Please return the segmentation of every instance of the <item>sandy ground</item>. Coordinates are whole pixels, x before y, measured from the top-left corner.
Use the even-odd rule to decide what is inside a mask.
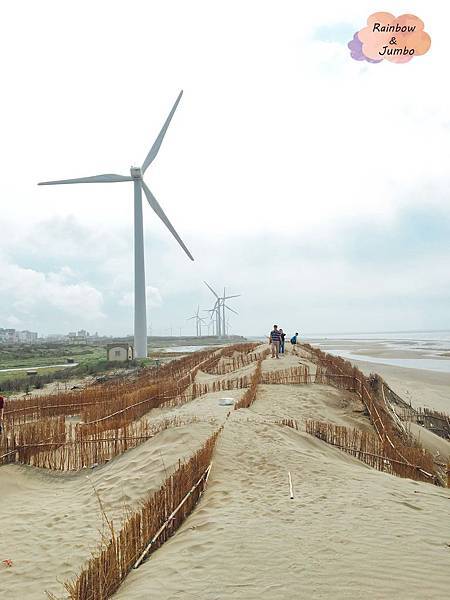
[[[370,430],[360,402],[349,393],[318,385],[301,386],[261,385],[255,402],[249,410],[233,411],[225,422],[229,407],[218,406],[219,397],[241,397],[243,389],[206,395],[179,408],[154,411],[150,419],[170,415],[195,416],[206,421],[162,432],[153,439],[102,466],[75,474],[54,473],[17,465],[0,467],[0,524],[0,560],[12,559],[13,568],[0,567],[0,598],[32,600],[45,597],[45,589],[64,596],[60,582],[72,577],[96,546],[102,525],[93,485],[99,493],[109,515],[119,522],[126,504],[132,506],[144,495],[156,489],[181,456],[187,458],[220,423],[226,423],[216,448],[209,485],[200,504],[178,532],[139,569],[131,573],[115,597],[121,600],[162,599],[210,600],[219,599],[350,598],[447,599],[450,586],[450,491],[380,473],[306,434],[272,423],[284,417],[299,419],[316,418]],[[298,356],[288,355],[279,360],[265,359],[264,371],[299,364]],[[292,472],[295,500],[289,498],[287,471]],[[215,377],[201,372],[197,380],[206,381]]]
[[[199,506],[175,535],[138,570],[131,573],[115,597],[121,600],[136,600],[149,597],[164,599],[240,600],[294,598],[396,598],[408,600],[415,598],[442,599],[447,597],[450,583],[450,558],[449,491],[379,473],[344,454],[300,432],[265,423],[264,418],[289,414],[300,419],[314,412],[315,401],[330,420],[345,424],[361,425],[364,419],[351,403],[319,385],[311,389],[304,387],[265,386],[252,409],[232,413],[218,442],[208,488]],[[295,499],[289,499],[287,471],[292,473]]]

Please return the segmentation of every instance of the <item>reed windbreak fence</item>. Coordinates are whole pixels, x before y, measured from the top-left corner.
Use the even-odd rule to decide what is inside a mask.
[[[145,400],[156,397],[163,401],[163,396],[172,396],[180,393],[192,383],[198,370],[203,367],[208,368],[217,363],[220,358],[221,350],[215,349],[197,352],[171,362],[158,368],[154,367],[145,368],[136,375],[111,382],[102,383],[91,385],[83,389],[68,392],[21,398],[7,403],[4,413],[5,423],[12,425],[53,416],[66,416],[83,415],[84,420],[94,420],[111,414],[116,411]]]
[[[425,454],[423,449],[411,447],[403,448],[404,460],[399,460],[398,453],[386,440],[381,441],[376,435],[363,431],[316,420],[307,420],[305,424],[307,433],[350,454],[374,468],[378,470],[402,477],[421,481],[430,482],[430,477],[424,470],[424,466],[431,474],[435,469],[431,455]]]
[[[238,410],[242,408],[249,408],[256,398],[257,388],[258,384],[261,382],[262,374],[262,359],[263,358],[259,359],[255,370],[251,378],[250,385],[242,397],[234,406],[234,410]]]
[[[244,345],[244,348],[238,351],[236,346],[231,354],[228,348],[226,353],[222,353],[219,361],[213,367],[202,370],[214,375],[224,375],[245,367],[266,357],[269,353],[269,349],[265,349],[260,352],[253,352],[254,348],[260,344],[251,344],[249,345]]]
[[[209,392],[248,388],[251,382],[251,375],[218,380],[203,385],[194,383],[197,372],[214,368],[224,353],[228,356],[236,354],[239,345],[200,352],[171,362],[160,369],[147,369],[134,380],[117,381],[63,394],[22,399],[7,403],[4,432],[0,437],[0,465],[15,462],[52,469],[67,470],[79,469],[103,463],[154,436],[161,429],[161,424],[151,425],[145,417],[148,412],[156,408],[179,406]],[[66,417],[80,415],[80,422],[74,424],[65,421]],[[244,344],[244,355],[253,351],[255,344]]]
[[[271,371],[266,371],[262,373],[260,383],[267,384],[306,384],[311,382],[311,378],[308,366],[304,365],[299,365],[301,366],[292,367],[288,369]]]
[[[167,478],[158,491],[142,501],[139,508],[126,519],[120,530],[116,531],[112,523],[108,521],[109,535],[107,539],[103,539],[99,551],[90,559],[74,581],[65,583],[65,588],[69,595],[70,600],[105,600],[113,595],[141,557],[146,557],[157,549],[172,535],[191,512],[204,491],[213,453],[219,430],[213,434],[195,454],[186,463],[180,463],[177,470]]]
[[[408,456],[412,447],[418,447],[418,444],[402,434],[386,405],[371,387],[371,380],[364,375],[358,368],[342,358],[327,354],[307,343],[301,346],[310,354],[311,360],[317,364],[317,370],[315,379],[317,383],[326,382],[336,387],[354,391],[361,399],[367,411],[376,433],[381,443],[389,445],[395,459],[401,462],[410,463]],[[430,453],[421,448],[421,455],[417,457],[415,464],[410,464],[411,467],[420,469],[421,475],[430,482],[437,483],[439,479]]]

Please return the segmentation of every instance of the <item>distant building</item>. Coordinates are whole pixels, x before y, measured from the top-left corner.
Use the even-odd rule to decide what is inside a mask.
[[[132,345],[128,343],[116,343],[107,345],[107,360],[110,361],[124,362],[134,359],[134,349]]]
[[[37,342],[38,334],[35,332],[33,332],[26,330],[18,332],[17,333],[18,337],[18,341],[21,343],[32,344]]]
[[[0,343],[11,344],[23,343],[30,344],[37,343],[38,337],[37,333],[26,330],[22,331],[18,331],[14,329],[9,328],[5,329],[0,327]]]
[[[48,336],[47,334],[46,340],[50,342],[62,342],[67,341],[68,337],[66,335],[58,334],[49,334]]]

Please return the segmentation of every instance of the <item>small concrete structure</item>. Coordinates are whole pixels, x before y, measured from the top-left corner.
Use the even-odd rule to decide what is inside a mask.
[[[113,361],[123,362],[135,359],[134,358],[134,349],[132,345],[127,343],[116,343],[107,345],[107,360],[112,362]]]

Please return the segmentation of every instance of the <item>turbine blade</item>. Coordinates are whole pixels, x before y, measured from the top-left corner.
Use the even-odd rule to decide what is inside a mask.
[[[224,297],[223,300],[229,299],[232,298],[240,297],[241,295],[240,293],[239,295],[235,295]]]
[[[236,313],[234,314],[239,314],[238,312],[233,309],[229,307],[225,304],[225,306],[224,304],[225,308],[232,312]]]
[[[181,239],[176,231],[167,217],[159,204],[146,184],[142,180],[142,186],[144,190],[145,194],[150,205],[154,211],[169,230],[183,249],[189,258],[193,261],[195,260]]]
[[[204,282],[205,284],[216,297],[217,299],[219,298],[217,294],[205,280]],[[215,308],[217,304],[217,300],[216,303],[214,307]]]
[[[103,174],[99,175],[72,179],[41,182],[37,185],[55,185],[64,184],[87,183],[107,183],[116,182],[131,181],[134,179],[129,176],[125,176],[114,174]]]
[[[183,92],[181,90],[160,132],[150,150],[142,166],[142,174],[144,174],[148,167],[153,161],[157,155],[163,140],[172,118],[181,99]]]

